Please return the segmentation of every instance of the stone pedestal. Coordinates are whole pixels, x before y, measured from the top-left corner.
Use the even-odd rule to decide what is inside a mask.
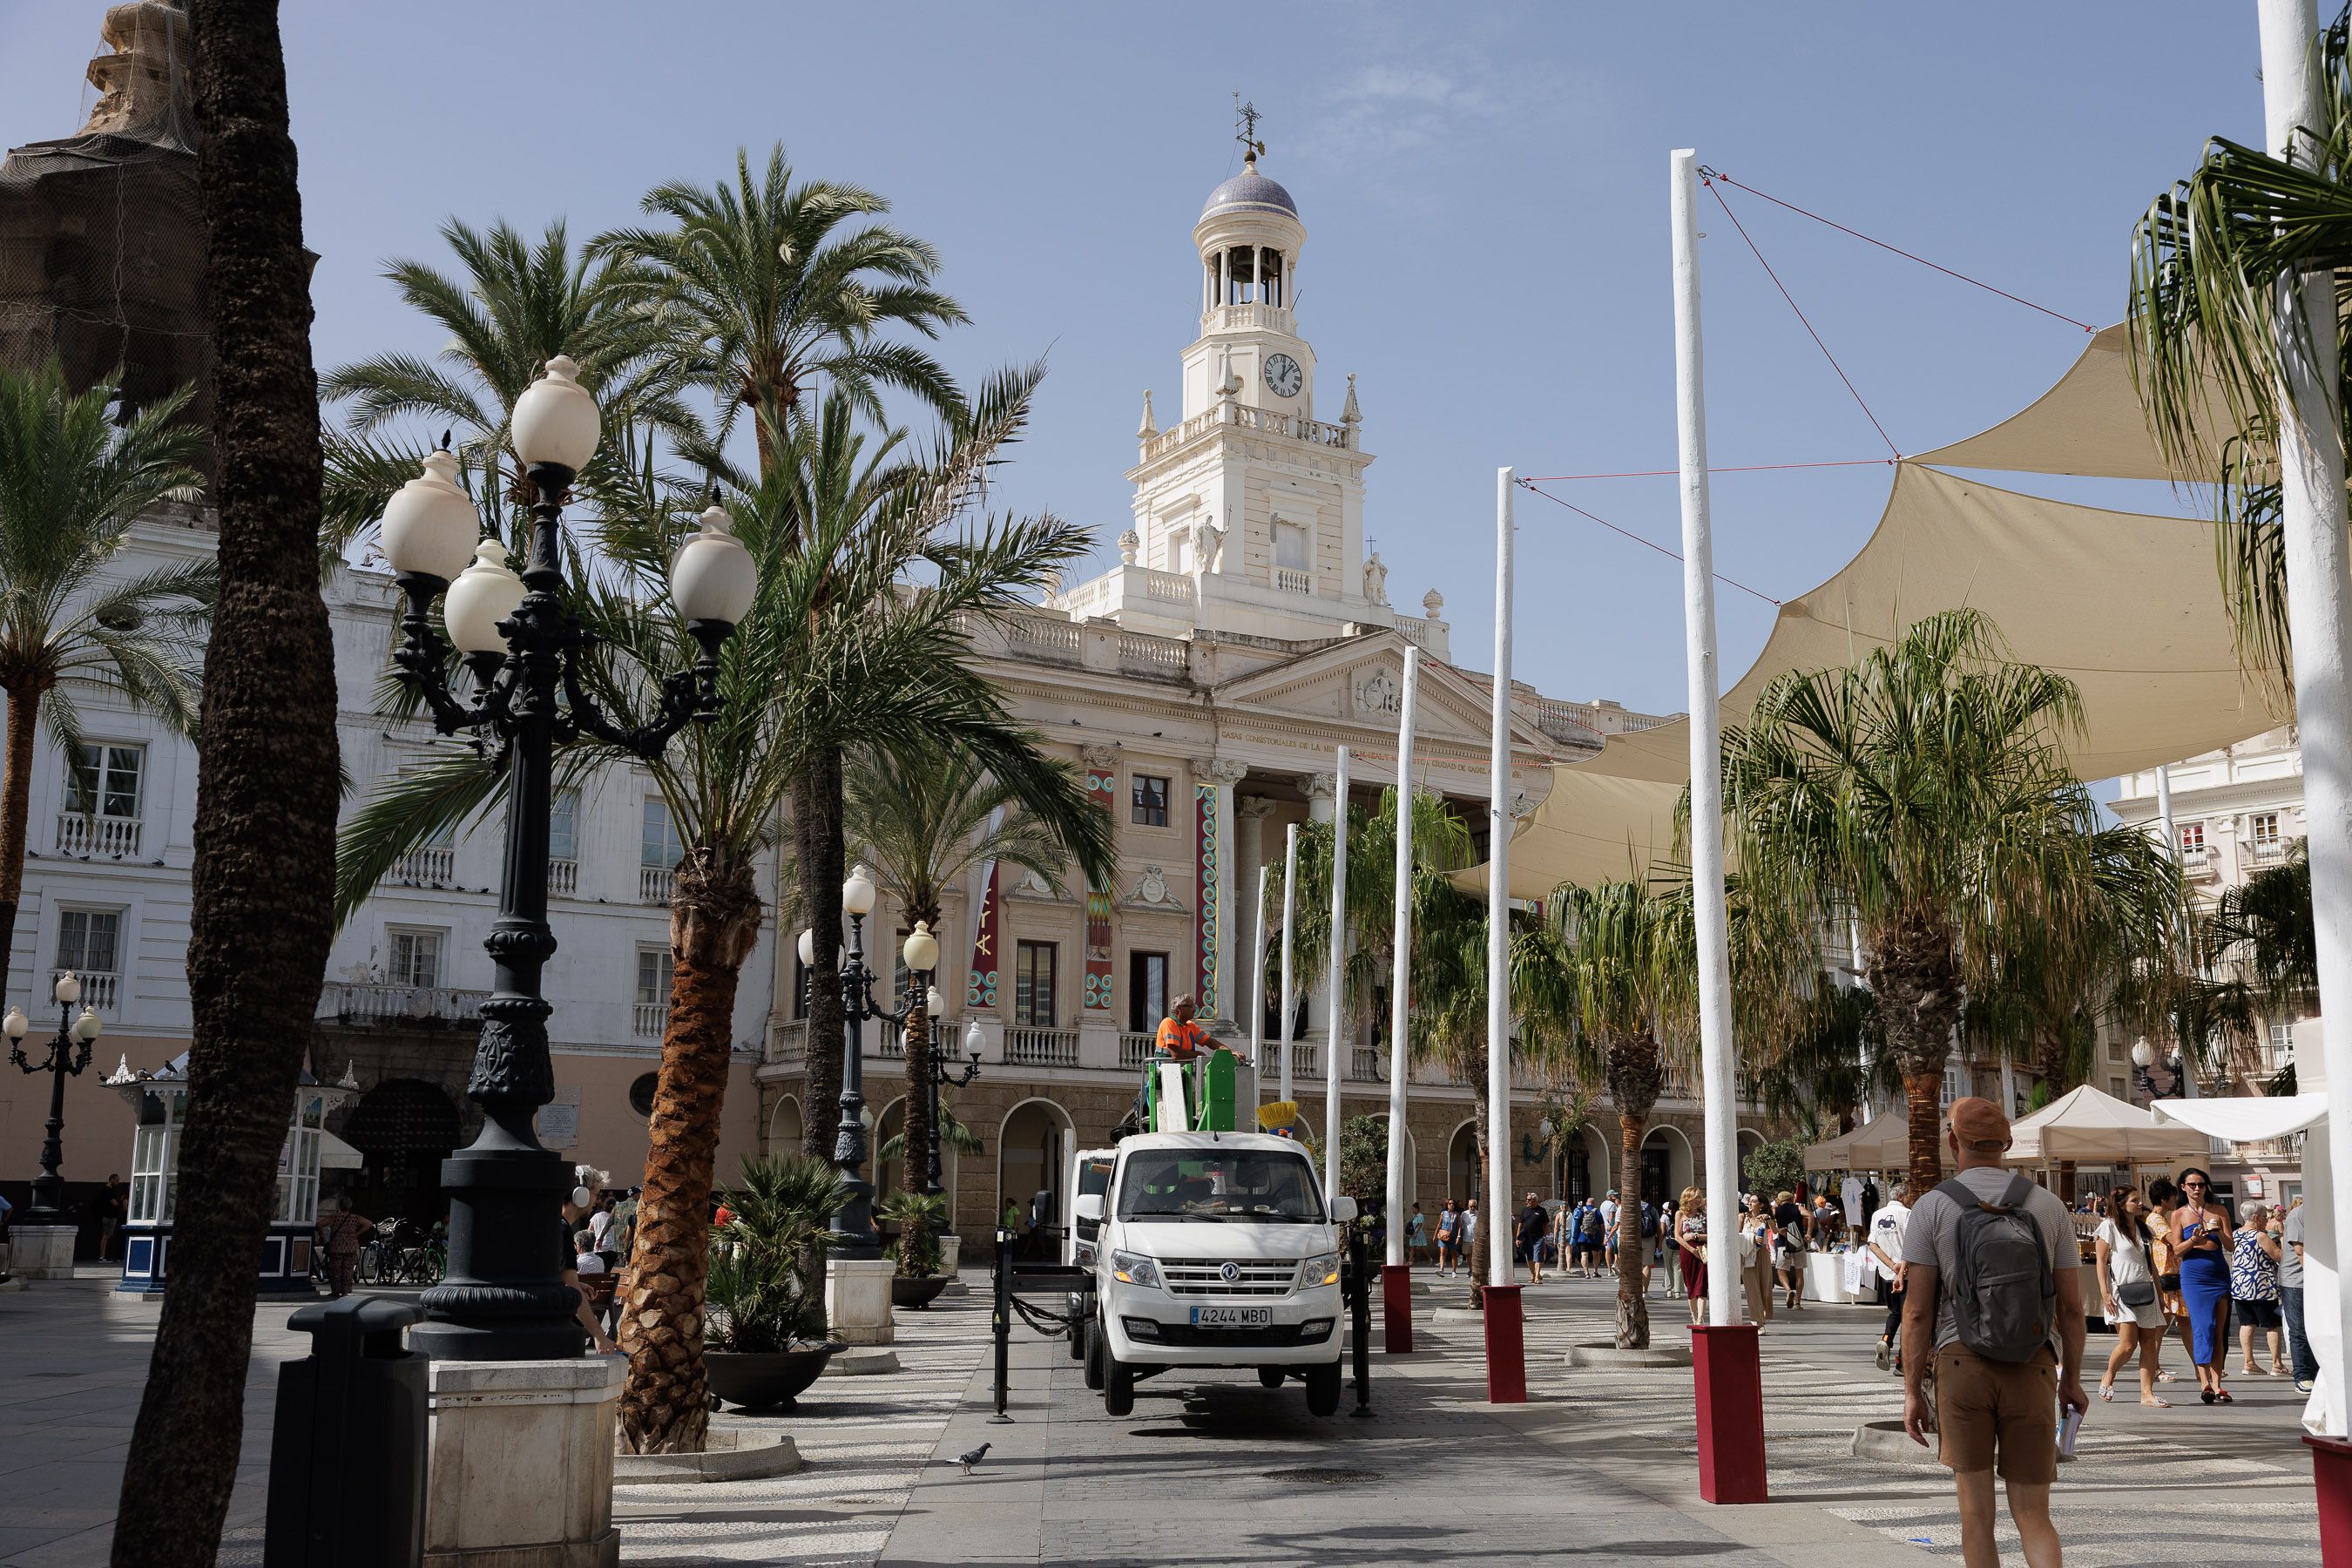
[[[502,1363],[436,1361],[430,1367],[431,1417],[424,1568],[616,1568],[620,1539],[612,1519],[619,1394],[626,1363],[615,1356]]]
[[[12,1226],[12,1271],[20,1278],[34,1279],[71,1279],[74,1273],[74,1248],[79,1227],[72,1225],[47,1225],[18,1224]]]
[[[959,1271],[961,1237],[954,1234],[943,1234],[939,1238],[941,1247],[941,1258],[940,1271],[953,1279]]]
[[[826,1259],[825,1311],[830,1336],[853,1345],[880,1345],[893,1342],[895,1335],[890,1290],[895,1264],[889,1259],[853,1259],[835,1257]]]

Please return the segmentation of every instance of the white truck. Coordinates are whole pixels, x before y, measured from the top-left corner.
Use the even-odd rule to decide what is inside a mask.
[[[1277,1388],[1294,1375],[1305,1381],[1309,1413],[1328,1417],[1339,1409],[1343,1380],[1342,1226],[1354,1218],[1355,1201],[1343,1195],[1327,1204],[1316,1169],[1298,1142],[1273,1135],[1223,1131],[1160,1131],[1130,1135],[1118,1142],[1107,1194],[1082,1194],[1074,1210],[1080,1226],[1094,1222],[1095,1309],[1084,1346],[1087,1386],[1102,1391],[1108,1414],[1122,1417],[1132,1411],[1135,1383],[1145,1377],[1206,1368],[1255,1368],[1264,1387]]]

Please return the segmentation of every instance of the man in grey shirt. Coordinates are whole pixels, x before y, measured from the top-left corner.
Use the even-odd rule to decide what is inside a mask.
[[[2304,1252],[2305,1224],[2303,1205],[2299,1201],[2284,1219],[2277,1277],[2280,1300],[2289,1342],[2296,1390],[2309,1394],[2316,1379],[2317,1364],[2307,1336],[2305,1321]]]
[[[2048,1190],[2029,1183],[2022,1206],[2039,1234],[2056,1289],[2049,1349],[2022,1364],[1983,1358],[1960,1342],[1951,1302],[1938,1284],[1958,1268],[1962,1206],[1940,1188],[1919,1194],[1904,1235],[1906,1310],[1903,1331],[1906,1432],[1924,1447],[1930,1422],[1926,1384],[1933,1372],[1941,1459],[1955,1474],[1966,1568],[1999,1568],[1993,1479],[1998,1469],[2029,1568],[2062,1568],[2062,1549],[2049,1512],[2049,1489],[2056,1475],[2058,1408],[2088,1409],[2080,1374],[2086,1331],[2078,1245],[2065,1205]],[[1946,1142],[1957,1163],[1956,1180],[1984,1204],[1999,1203],[2013,1176],[2001,1163],[2011,1140],[2008,1116],[1988,1099],[1967,1097],[1955,1100],[1946,1114]]]

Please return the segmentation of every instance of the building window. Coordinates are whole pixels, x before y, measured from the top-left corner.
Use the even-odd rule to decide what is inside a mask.
[[[85,979],[85,1000],[92,1006],[112,1005],[111,984],[91,983],[89,976],[111,977],[118,973],[121,911],[68,908],[60,910],[55,968],[72,972]],[[110,993],[101,998],[100,991]]]
[[[676,824],[665,801],[656,796],[647,796],[644,803],[641,839],[641,867],[666,869],[674,868],[683,858],[683,844]]]
[[[2279,819],[2277,812],[2252,813],[2250,817],[2250,835],[2257,854],[2273,853],[2279,849],[2281,842]]]
[[[2206,848],[2205,825],[2200,822],[2180,824],[2179,830],[2180,847],[2184,858],[2192,863],[2201,863],[2205,856]]]
[[[2284,1066],[2292,1059],[2293,1045],[2293,1026],[2291,1022],[2272,1023],[2267,1029],[2270,1065],[2274,1068]]]
[[[1131,796],[1131,820],[1136,826],[1168,826],[1169,777],[1139,774],[1133,775]]]
[[[551,858],[576,862],[578,856],[578,820],[581,793],[575,788],[561,788],[553,792],[551,801],[549,853]]]
[[[75,815],[135,821],[141,816],[142,781],[143,771],[143,746],[116,744],[89,744],[79,747],[67,770],[66,809]]]
[[[668,1016],[674,961],[671,950],[663,944],[640,944],[636,950],[635,994],[633,1013],[633,1034],[636,1038],[659,1040],[665,1036]]]
[[[1018,1026],[1048,1028],[1055,1026],[1055,967],[1057,943],[1022,942],[1017,944],[1013,1023]]]
[[[1129,1032],[1141,1034],[1153,1032],[1166,1014],[1168,996],[1169,956],[1166,952],[1130,952],[1130,973],[1129,988]]]
[[[436,930],[388,928],[387,931],[388,962],[386,981],[393,985],[415,989],[438,989],[441,984],[441,962],[444,931]]]
[[[1274,552],[1274,565],[1304,572],[1310,568],[1307,530],[1299,524],[1278,519],[1273,524]]]

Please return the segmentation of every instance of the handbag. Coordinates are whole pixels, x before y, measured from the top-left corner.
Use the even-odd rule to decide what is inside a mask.
[[[2142,1279],[2119,1283],[2116,1287],[2117,1301],[2122,1305],[2136,1308],[2154,1305],[2157,1298],[2157,1287],[2154,1281]]]

